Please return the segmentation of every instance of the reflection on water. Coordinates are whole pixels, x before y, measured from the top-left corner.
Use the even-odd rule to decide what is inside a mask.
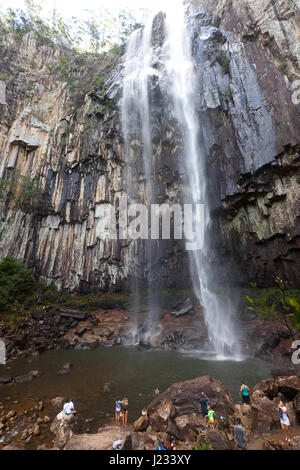
[[[176,351],[139,351],[133,348],[116,347],[77,351],[71,350],[46,352],[36,358],[24,359],[11,364],[9,369],[4,366],[0,366],[0,375],[10,375],[15,376],[24,374],[33,369],[39,369],[41,376],[26,384],[9,386],[0,386],[0,401],[5,397],[9,396],[13,399],[24,400],[31,398],[46,400],[59,396],[71,397],[82,418],[86,419],[95,418],[90,426],[91,431],[95,431],[100,426],[110,421],[114,414],[114,401],[125,396],[129,398],[129,422],[140,416],[141,410],[151,402],[154,388],[158,387],[162,391],[175,382],[187,380],[203,375],[210,375],[221,381],[231,392],[235,400],[239,401],[239,390],[241,383],[246,383],[251,387],[262,379],[269,377],[273,364],[251,359],[241,361],[225,360],[221,361],[198,352],[181,353]],[[61,376],[56,374],[63,363],[71,360],[73,367],[70,374]],[[105,384],[110,384],[108,393],[103,391]]]

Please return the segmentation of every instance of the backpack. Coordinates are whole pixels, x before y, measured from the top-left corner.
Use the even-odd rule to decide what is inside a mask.
[[[245,396],[249,396],[249,393],[245,385],[243,386],[242,395]]]

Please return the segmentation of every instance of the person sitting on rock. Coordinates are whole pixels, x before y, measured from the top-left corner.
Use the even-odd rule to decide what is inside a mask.
[[[154,397],[158,396],[160,393],[159,389],[157,387],[154,391],[153,396]]]
[[[279,407],[279,415],[281,427],[285,434],[285,440],[289,442],[290,442],[290,421],[288,416],[287,409],[286,405],[281,401],[280,400]]]
[[[244,404],[248,404],[250,403],[249,388],[247,385],[243,384],[242,384],[240,389],[240,393]]]
[[[246,432],[245,428],[241,425],[241,419],[239,418],[236,419],[236,424],[234,427],[234,431],[235,441],[238,448],[243,450],[247,450],[246,436]]]
[[[208,406],[209,400],[207,396],[204,392],[202,392],[201,397],[199,401],[201,408],[201,413],[204,419],[207,416],[208,412]]]
[[[67,398],[63,407],[63,412],[65,415],[69,415],[76,414],[76,411],[75,411],[73,402],[68,398]]]

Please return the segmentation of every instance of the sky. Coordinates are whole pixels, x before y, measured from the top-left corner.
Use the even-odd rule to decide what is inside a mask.
[[[76,16],[80,17],[80,13],[87,9],[92,10],[99,10],[103,6],[112,10],[124,9],[128,8],[130,9],[147,8],[156,11],[163,10],[165,6],[174,4],[174,0],[48,0],[47,3],[48,8],[52,8],[54,5],[65,17]],[[0,0],[0,4],[4,6],[8,6],[13,9],[18,8],[24,9],[24,0]]]

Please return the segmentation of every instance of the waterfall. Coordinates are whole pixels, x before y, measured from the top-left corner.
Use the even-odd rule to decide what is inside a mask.
[[[174,1],[166,13],[164,24],[165,37],[160,52],[154,49],[151,39],[152,23],[132,35],[128,42],[125,60],[124,81],[122,108],[122,121],[127,155],[130,151],[130,141],[132,129],[137,115],[142,137],[144,170],[147,181],[147,190],[146,199],[150,204],[152,191],[151,106],[149,99],[149,79],[155,73],[158,77],[158,85],[163,93],[168,94],[172,116],[182,133],[182,153],[181,158],[185,175],[185,203],[205,204],[205,244],[202,250],[188,252],[191,276],[195,293],[204,311],[205,322],[207,326],[209,338],[215,353],[220,357],[238,352],[234,320],[234,310],[229,298],[221,300],[214,290],[216,280],[211,268],[210,255],[209,231],[211,222],[207,191],[206,168],[206,153],[201,142],[201,123],[196,107],[199,90],[197,82],[202,78],[196,75],[192,54],[191,41],[185,20],[185,10],[182,1]],[[159,54],[159,71],[152,68],[152,59]]]

